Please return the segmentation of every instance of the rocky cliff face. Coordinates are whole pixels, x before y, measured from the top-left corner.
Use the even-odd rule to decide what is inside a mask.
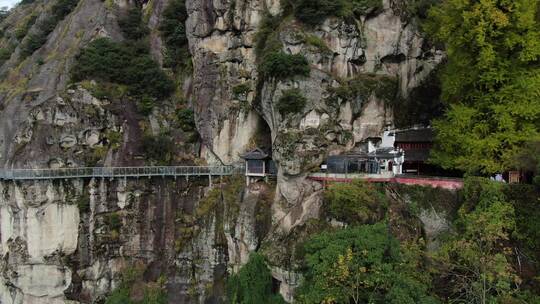
[[[117,42],[125,39],[117,23],[119,14],[127,8],[140,5],[149,30],[150,51],[156,61],[163,63],[165,47],[158,30],[168,0],[134,1],[80,0],[72,11],[59,21],[42,46],[25,59],[22,55],[24,42],[39,29],[40,21],[48,18],[53,1],[37,0],[30,4],[18,6],[2,23],[3,33],[0,44],[10,55],[0,68],[0,166],[22,168],[141,165],[147,163],[141,143],[145,134],[167,134],[175,144],[173,162],[177,164],[235,163],[246,149],[259,145],[271,147],[279,169],[276,188],[259,183],[245,189],[242,180],[228,180],[213,189],[208,188],[205,180],[88,180],[25,182],[0,182],[0,303],[89,303],[99,301],[118,285],[121,271],[137,262],[145,264],[144,279],[151,283],[164,275],[170,303],[222,302],[225,274],[246,262],[250,251],[263,247],[274,266],[273,273],[285,298],[290,301],[298,279],[285,252],[273,250],[310,234],[305,221],[319,216],[322,186],[305,179],[306,173],[320,165],[326,155],[351,149],[370,136],[378,136],[384,128],[394,124],[394,114],[412,90],[422,82],[442,59],[442,53],[432,48],[423,38],[414,22],[400,15],[399,0],[384,0],[382,9],[351,23],[338,18],[330,18],[317,27],[307,27],[285,13],[279,0],[186,0],[187,14],[186,30],[194,71],[177,83],[179,94],[193,106],[201,143],[190,143],[173,118],[177,106],[172,98],[165,100],[148,116],[139,115],[133,102],[124,99],[122,103],[97,96],[94,81],[70,84],[70,71],[81,48],[98,37],[108,37]],[[285,80],[261,78],[258,69],[261,59],[257,52],[257,34],[269,16],[280,20],[272,31],[281,51],[288,54],[303,54],[309,62],[310,74]],[[282,115],[275,107],[283,92],[292,88],[298,89],[306,98],[305,107],[293,115]],[[337,89],[352,90],[356,94],[336,94]],[[355,83],[375,85],[355,88]],[[27,27],[27,36],[16,33]],[[35,16],[34,23],[28,23],[28,16]]]
[[[279,1],[188,1],[189,16],[187,27],[195,70],[193,83],[195,104],[198,115],[198,126],[205,143],[221,161],[228,163],[238,160],[239,156],[260,131],[272,145],[275,159],[280,166],[279,191],[290,204],[297,204],[303,199],[297,186],[303,174],[321,163],[326,154],[349,149],[371,136],[380,136],[385,127],[393,125],[393,112],[400,107],[399,100],[406,99],[410,91],[421,83],[442,59],[443,54],[429,46],[420,33],[415,23],[402,17],[398,9],[400,1],[383,1],[383,9],[352,24],[337,18],[329,18],[320,26],[308,27],[289,17],[284,17],[273,31],[282,51],[289,54],[302,54],[308,59],[311,69],[309,77],[298,77],[284,81],[273,79],[262,80],[256,68],[261,58],[257,58],[256,37],[262,19],[269,14],[275,16],[284,14]],[[377,94],[376,89],[366,88],[364,94],[350,99],[333,96],[332,89],[343,86],[347,79],[360,79],[374,76],[379,78],[375,81],[390,83],[383,94]],[[306,105],[298,114],[284,117],[276,110],[276,104],[284,91],[291,88],[298,88],[308,100]],[[240,97],[233,90],[241,84],[249,87]],[[247,103],[247,107],[236,106]],[[313,40],[320,42],[314,46]]]

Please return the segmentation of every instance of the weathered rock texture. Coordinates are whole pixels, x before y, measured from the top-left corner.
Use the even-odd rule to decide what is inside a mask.
[[[141,141],[145,134],[167,134],[177,146],[173,160],[175,164],[235,163],[246,149],[261,145],[271,147],[279,169],[276,188],[258,183],[244,190],[242,181],[227,181],[217,195],[201,181],[143,180],[87,180],[0,183],[0,303],[90,303],[102,300],[119,282],[121,270],[137,261],[146,265],[145,280],[154,281],[164,274],[170,303],[218,303],[223,301],[226,272],[236,270],[247,261],[250,252],[260,248],[268,256],[284,297],[290,302],[299,281],[290,252],[296,242],[310,235],[309,220],[320,216],[322,186],[305,178],[307,172],[318,167],[327,155],[351,149],[370,136],[378,136],[385,127],[393,125],[393,114],[399,104],[440,62],[442,55],[427,44],[413,22],[405,20],[394,8],[397,0],[385,0],[383,10],[350,24],[338,18],[329,18],[320,26],[308,28],[292,18],[285,18],[274,31],[284,53],[305,55],[311,67],[310,77],[296,77],[288,80],[260,79],[257,69],[259,61],[255,49],[255,37],[265,14],[283,14],[279,0],[186,0],[188,15],[186,29],[194,70],[192,75],[177,77],[179,90],[193,107],[202,145],[190,143],[174,121],[176,102],[164,99],[148,118],[138,114],[132,100],[112,101],[92,97],[93,82],[70,84],[70,71],[76,56],[82,47],[97,37],[109,37],[116,41],[124,40],[117,22],[118,12],[133,5],[133,1],[80,0],[75,10],[59,23],[41,48],[24,60],[20,59],[21,44],[14,34],[28,15],[36,14],[38,21],[44,19],[53,1],[37,0],[31,4],[17,7],[2,23],[1,48],[14,48],[11,56],[0,68],[0,167],[24,168],[140,165],[145,163]],[[165,51],[158,29],[167,0],[143,1],[144,18],[150,29],[149,41],[152,56],[162,64]],[[364,77],[389,82],[393,90],[383,96],[370,89],[350,99],[337,98],[331,90]],[[298,114],[283,116],[276,109],[276,101],[289,88],[298,88],[308,100],[306,106]],[[306,37],[320,40],[326,47],[313,46]],[[239,85],[249,88],[239,94],[233,89]],[[36,33],[39,22],[28,30]]]
[[[199,129],[205,143],[225,163],[234,162],[266,123],[271,134],[265,134],[272,143],[274,156],[280,167],[279,190],[283,197],[291,204],[299,203],[302,199],[291,185],[299,182],[290,182],[312,168],[318,167],[327,153],[349,149],[370,136],[379,136],[386,126],[393,126],[393,109],[399,106],[399,98],[406,98],[411,89],[419,85],[442,59],[442,53],[429,47],[413,22],[407,21],[394,8],[394,1],[383,1],[384,8],[376,14],[351,25],[338,18],[330,18],[320,26],[309,28],[290,18],[286,18],[276,30],[283,52],[294,54],[304,54],[308,59],[312,68],[310,77],[299,77],[285,81],[270,79],[263,82],[261,91],[257,93],[257,85],[260,81],[257,71],[257,59],[254,39],[263,15],[268,13],[276,15],[281,13],[279,1],[254,1],[236,0],[232,6],[230,1],[207,1],[187,0],[189,15],[187,28],[194,65],[194,97]],[[397,85],[393,96],[385,99],[370,92],[362,98],[329,101],[330,89],[338,86],[344,79],[359,77],[368,74],[374,74],[394,80]],[[283,118],[274,106],[283,91],[290,88],[299,88],[307,98],[308,102],[301,113]],[[233,93],[233,88],[240,84],[246,84],[252,89],[240,98]],[[307,36],[315,37],[327,46],[323,50],[308,43]],[[235,105],[247,103],[253,106],[246,109]]]

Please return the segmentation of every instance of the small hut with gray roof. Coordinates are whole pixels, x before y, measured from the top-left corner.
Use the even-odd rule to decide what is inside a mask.
[[[263,179],[267,180],[271,176],[275,176],[277,173],[277,169],[273,160],[270,153],[265,151],[261,148],[256,148],[240,156],[245,160],[245,168],[246,182],[248,185],[253,182]]]

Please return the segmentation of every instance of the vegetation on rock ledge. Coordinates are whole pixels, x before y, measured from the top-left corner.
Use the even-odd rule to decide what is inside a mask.
[[[295,114],[301,112],[304,108],[306,104],[307,100],[300,90],[296,88],[283,91],[282,95],[278,101],[276,106],[278,110],[281,115],[290,115]]]
[[[303,55],[299,54],[291,55],[280,51],[269,54],[263,58],[260,68],[260,72],[263,77],[281,80],[297,76],[309,76],[310,72],[310,68],[309,63]]]
[[[160,277],[157,282],[144,282],[143,278],[144,268],[140,263],[123,270],[120,286],[109,295],[105,301],[105,304],[167,304],[167,296],[165,290],[165,277]]]
[[[56,28],[57,24],[67,16],[77,5],[79,0],[59,0],[51,7],[50,16],[41,21],[36,32],[29,35],[22,43],[20,56],[23,59],[31,55],[43,45],[47,40],[48,35]]]
[[[163,13],[163,18],[159,27],[163,39],[167,48],[166,56],[164,62],[164,66],[168,66],[175,68],[185,67],[189,64],[190,54],[188,48],[188,42],[185,28],[185,24],[187,17],[187,13],[184,1],[180,0],[173,0],[168,4]]]
[[[540,189],[522,185],[508,185],[481,178],[468,178],[465,182],[464,194],[459,210],[453,219],[452,228],[438,238],[439,245],[431,251],[427,250],[423,238],[401,236],[399,242],[393,234],[400,230],[390,229],[392,225],[404,225],[404,220],[414,220],[414,215],[409,219],[395,213],[392,206],[398,201],[391,202],[385,215],[370,207],[375,205],[373,201],[385,199],[372,186],[361,183],[331,186],[326,192],[324,210],[347,224],[342,228],[327,228],[304,243],[297,254],[302,256],[299,270],[306,277],[294,298],[299,303],[451,303],[463,301],[467,303],[539,303],[540,286],[535,265],[540,257],[533,247],[538,249],[537,226],[530,221],[519,223],[518,219],[523,218],[526,200],[538,201]],[[529,194],[516,203],[517,191]],[[431,213],[433,207],[422,206]],[[519,253],[524,247],[529,254]],[[430,197],[444,197],[437,194]],[[450,211],[446,216],[453,217]],[[535,206],[530,210],[539,210]]]

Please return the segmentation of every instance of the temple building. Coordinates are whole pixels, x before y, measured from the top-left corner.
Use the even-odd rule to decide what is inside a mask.
[[[262,179],[266,180],[270,177],[277,175],[277,169],[275,164],[272,159],[271,154],[266,152],[260,148],[256,148],[240,156],[245,160],[245,166],[246,184],[248,185],[253,182],[256,182]]]
[[[402,174],[402,166],[405,160],[405,155],[401,149],[394,147],[394,136],[392,132],[386,131],[382,137],[372,137],[368,139],[354,150],[348,153],[340,155],[336,155],[328,157],[327,162],[324,167],[328,173],[337,174],[367,174],[390,175],[397,175]]]
[[[416,128],[404,130],[396,130],[392,131],[394,138],[394,147],[405,152],[405,159],[403,165],[403,173],[408,174],[428,174],[433,173],[439,169],[435,166],[428,164],[428,161],[431,149],[433,145],[434,134],[432,128]]]

